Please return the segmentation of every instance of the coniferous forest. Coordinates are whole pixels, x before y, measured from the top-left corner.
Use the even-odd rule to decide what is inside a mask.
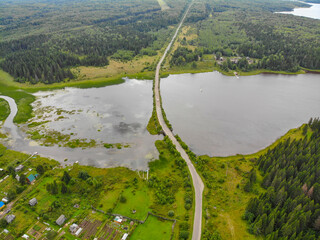
[[[262,186],[266,191],[258,197],[252,198],[248,204],[244,217],[250,224],[249,231],[254,234],[264,236],[268,239],[299,239],[308,240],[319,239],[320,233],[320,186],[319,182],[320,172],[320,119],[312,119],[303,128],[304,138],[298,141],[289,139],[281,143],[258,159],[258,168],[263,174]]]
[[[128,61],[138,54],[147,55],[153,54],[162,47],[163,42],[159,44],[154,44],[157,39],[157,32],[162,29],[166,29],[170,25],[178,23],[188,1],[167,1],[170,9],[164,12],[156,1],[149,0],[142,2],[137,0],[131,1],[127,0],[121,1],[83,1],[79,0],[71,1],[64,0],[40,2],[42,1],[33,0],[23,4],[16,0],[7,5],[7,1],[0,3],[5,11],[1,11],[0,24],[1,28],[0,39],[0,68],[12,75],[17,82],[29,82],[34,84],[40,82],[49,84],[73,78],[70,68],[76,66],[105,66],[109,64],[109,59],[113,58],[122,61]]]
[[[161,49],[167,39],[163,35],[163,31],[170,35],[170,28],[178,23],[187,5],[190,0],[165,0],[169,8],[163,11],[157,1],[147,0],[142,2],[138,0],[104,1],[60,0],[56,1],[33,0],[26,2],[3,0],[0,4],[0,67],[14,77],[15,81],[23,83],[28,82],[34,84],[40,82],[49,84],[75,78],[70,68],[78,66],[108,66],[110,59],[126,62],[130,61],[137,55],[153,56],[157,54],[157,50]],[[318,20],[274,13],[278,11],[288,11],[295,7],[307,7],[305,3],[285,1],[281,2],[277,1],[234,0],[230,1],[203,0],[194,3],[186,19],[186,24],[196,29],[197,39],[183,41],[193,46],[192,52],[186,48],[178,48],[173,54],[170,65],[182,66],[189,62],[200,61],[203,54],[213,54],[229,58],[238,57],[241,61],[234,62],[229,59],[221,64],[221,68],[226,71],[231,70],[251,71],[258,69],[264,69],[295,72],[302,68],[311,69],[320,69],[320,58],[319,35],[320,25]],[[254,62],[248,62],[247,57],[251,58]]]
[[[224,71],[238,69],[242,71],[251,71],[257,69],[267,69],[277,71],[283,71],[296,72],[302,68],[313,69],[320,69],[320,39],[319,35],[320,27],[319,20],[285,14],[276,13],[283,11],[290,11],[289,8],[308,6],[301,2],[269,1],[252,1],[240,0],[238,1],[218,2],[209,2],[209,6],[213,9],[210,16],[203,20],[199,21],[194,25],[197,32],[198,38],[195,44],[205,53],[213,53],[219,56],[224,56],[225,58],[244,57],[244,62],[227,62],[226,60],[222,66]],[[247,63],[246,57],[253,59],[253,63]]]

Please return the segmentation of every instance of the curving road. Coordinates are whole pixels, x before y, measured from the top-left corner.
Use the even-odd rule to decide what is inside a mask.
[[[202,180],[196,171],[196,170],[188,156],[185,151],[181,146],[174,136],[171,130],[169,129],[164,120],[161,109],[160,94],[160,81],[159,74],[162,62],[163,62],[175,39],[189,11],[192,4],[191,3],[181,21],[171,41],[167,47],[165,51],[156,68],[154,93],[156,101],[156,111],[159,122],[164,132],[170,139],[176,147],[179,152],[184,160],[185,160],[187,164],[192,177],[195,194],[195,208],[193,229],[192,240],[201,240],[202,206],[202,195],[204,187]]]

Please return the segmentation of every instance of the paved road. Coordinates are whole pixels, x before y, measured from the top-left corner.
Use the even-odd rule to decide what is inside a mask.
[[[202,195],[204,187],[203,183],[201,179],[191,161],[186,153],[174,136],[172,132],[168,127],[165,122],[162,114],[160,100],[160,81],[159,74],[162,62],[163,62],[175,39],[189,11],[192,4],[191,3],[181,21],[171,41],[165,51],[157,66],[156,70],[155,81],[155,86],[154,90],[156,102],[156,110],[159,122],[164,132],[171,140],[176,147],[176,148],[180,153],[182,157],[186,162],[192,177],[195,194],[195,211],[193,229],[192,240],[200,240],[201,238],[202,209]]]

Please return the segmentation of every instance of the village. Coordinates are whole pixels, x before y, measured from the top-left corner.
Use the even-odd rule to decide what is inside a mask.
[[[172,236],[175,223],[174,219],[164,217],[164,215],[157,216],[150,212],[150,208],[146,207],[139,199],[145,199],[148,194],[145,183],[148,177],[148,172],[139,173],[126,168],[108,169],[97,169],[92,167],[84,166],[75,163],[63,166],[58,162],[40,156],[36,153],[30,155],[5,149],[0,147],[0,239],[7,240],[19,239],[42,240],[74,239],[117,240],[135,239],[134,233],[149,232],[142,229],[162,224],[166,236]]]
[[[40,217],[37,217],[37,222],[24,232],[20,239],[91,239],[95,236],[94,240],[102,240],[106,239],[115,240],[126,240],[130,232],[138,225],[133,221],[128,221],[128,218],[120,216],[110,216],[103,222],[87,216],[80,222],[76,223],[74,219],[68,219],[65,215],[61,214],[53,224],[40,220]],[[9,179],[10,175],[15,176],[13,181],[24,182],[24,177],[27,184],[32,187],[40,176],[35,169],[28,168],[22,164],[20,164],[13,169],[9,167],[7,171],[0,167],[0,176],[3,177],[0,181],[2,183]],[[16,216],[12,210],[16,201],[6,192],[0,192],[0,196],[3,196],[0,202],[0,221],[2,221],[0,227],[9,226],[14,223]],[[11,235],[9,230],[5,228],[0,234],[0,239],[8,240],[17,239]],[[31,208],[35,208],[38,203],[37,198],[33,198],[28,201],[28,206]],[[26,162],[38,153],[34,153],[23,162]],[[80,208],[79,203],[72,206],[76,209]],[[96,214],[95,210],[91,210],[91,215]],[[57,167],[61,168],[61,166],[55,166],[53,169]],[[40,166],[38,169],[42,171]]]
[[[20,239],[91,239],[95,236],[94,240],[102,240],[106,239],[115,240],[126,240],[129,234],[137,225],[134,221],[128,221],[128,218],[120,216],[110,216],[103,222],[87,216],[80,222],[76,223],[74,219],[68,219],[65,215],[61,214],[53,224],[40,220],[40,217],[37,217],[37,222],[24,232]],[[16,216],[12,210],[15,201],[10,201],[10,197],[7,192],[0,192],[0,196],[4,196],[0,202],[0,220],[2,221],[0,227],[9,226],[14,223]],[[24,165],[20,164],[14,168],[15,181],[21,182],[24,175],[26,179],[27,184],[31,186],[35,184],[39,176],[37,172],[31,168],[26,168]],[[0,234],[0,239],[8,240],[17,239],[11,235],[9,230],[5,228]],[[6,175],[0,180],[0,184],[6,181],[10,176],[5,174],[10,172],[0,168],[1,176]],[[33,209],[38,203],[37,198],[33,198],[28,201],[28,206]],[[79,203],[72,206],[76,209],[80,208]],[[90,214],[93,215],[96,213],[93,209]],[[102,215],[101,213],[97,213],[98,215]],[[57,233],[53,231],[57,229]]]

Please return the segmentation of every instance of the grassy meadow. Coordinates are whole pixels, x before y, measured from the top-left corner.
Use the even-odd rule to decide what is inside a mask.
[[[249,234],[247,230],[248,226],[246,221],[242,219],[246,207],[250,199],[259,195],[266,190],[260,187],[262,177],[256,167],[256,159],[267,152],[268,150],[273,148],[281,142],[285,142],[288,138],[297,140],[303,138],[302,130],[303,126],[293,129],[266,148],[256,153],[248,155],[238,155],[227,157],[219,157],[199,156],[196,161],[195,165],[205,184],[203,209],[204,219],[204,236],[208,236],[217,234],[223,239],[262,239],[262,238]],[[254,183],[250,192],[245,191],[244,189],[252,170],[256,170],[258,180]],[[306,134],[310,135],[311,131]]]
[[[174,222],[166,221],[162,220],[153,216],[149,216],[147,220],[144,224],[138,226],[132,235],[130,239],[135,240],[151,240],[149,239],[157,240],[170,239],[171,234],[171,230],[173,223]]]

